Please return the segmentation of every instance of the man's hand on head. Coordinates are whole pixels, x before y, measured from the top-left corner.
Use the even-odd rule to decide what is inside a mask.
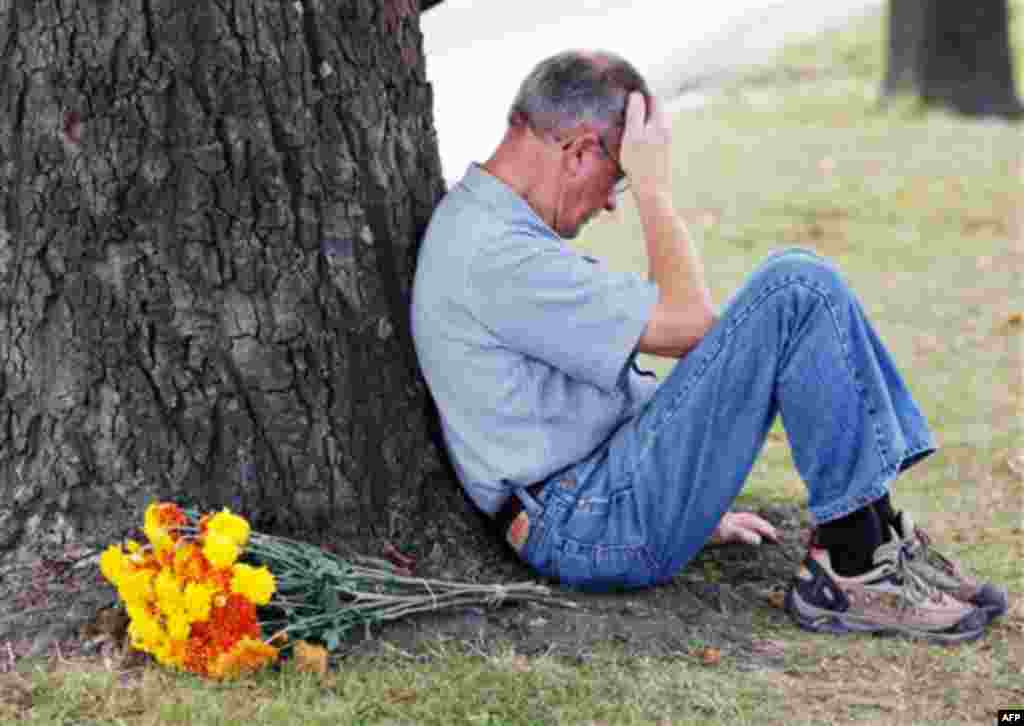
[[[779,538],[776,529],[767,521],[755,514],[747,512],[728,513],[724,515],[718,526],[713,533],[708,543],[714,545],[733,543],[747,544],[754,546],[760,545],[764,538],[778,544]]]
[[[630,180],[631,187],[637,193],[669,192],[671,188],[671,143],[670,124],[659,105],[652,96],[649,110],[644,95],[639,92],[632,92],[627,99],[626,116],[620,155],[620,163]]]

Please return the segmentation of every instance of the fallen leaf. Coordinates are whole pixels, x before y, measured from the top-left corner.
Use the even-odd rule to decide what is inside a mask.
[[[917,337],[915,341],[915,346],[918,354],[925,354],[937,351],[940,347],[941,343],[938,337],[930,334],[925,334]]]
[[[1017,326],[1024,324],[1024,312],[1014,312],[1009,315],[1006,321],[1008,325]]]
[[[1010,617],[1016,619],[1024,620],[1024,596],[1017,596],[1011,599],[1013,600],[1010,609]]]
[[[394,545],[389,542],[385,542],[382,551],[384,557],[391,561],[395,566],[401,568],[411,571],[415,566],[416,561],[415,558],[404,554],[397,549]]]
[[[785,594],[782,592],[769,592],[766,598],[769,605],[782,610],[785,606]]]
[[[1011,471],[1019,477],[1024,479],[1024,451],[1015,455],[1008,456],[1007,465]]]
[[[18,709],[29,710],[33,704],[32,686],[18,675],[13,673],[0,675],[0,705],[9,705]]]
[[[405,688],[392,688],[386,690],[384,694],[385,699],[390,703],[395,704],[409,704],[415,702],[417,697],[416,691]]]
[[[79,630],[80,637],[87,639],[105,638],[118,642],[124,639],[129,622],[127,614],[120,607],[112,607],[99,610],[93,619],[85,623]]]
[[[293,656],[296,664],[296,668],[301,672],[307,672],[319,674],[320,676],[326,675],[328,668],[328,652],[325,648],[303,641],[296,641],[294,648]]]
[[[715,666],[719,664],[721,660],[721,653],[719,649],[710,647],[706,647],[696,652],[703,665],[708,666]]]
[[[772,658],[782,657],[785,653],[785,642],[778,640],[754,640],[751,645],[751,649],[754,654]]]
[[[280,647],[287,643],[289,640],[287,629],[281,629],[267,640],[267,644],[277,646],[275,647]]]
[[[706,211],[700,215],[699,222],[703,227],[707,228],[715,226],[718,222],[718,215],[711,211]]]

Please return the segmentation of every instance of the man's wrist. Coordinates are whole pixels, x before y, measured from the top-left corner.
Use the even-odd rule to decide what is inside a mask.
[[[653,205],[664,207],[672,207],[672,195],[670,187],[666,184],[646,183],[633,183],[631,189],[638,206]]]

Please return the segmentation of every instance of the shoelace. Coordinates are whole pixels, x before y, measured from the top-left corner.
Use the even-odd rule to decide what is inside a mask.
[[[957,568],[956,564],[936,550],[931,547],[931,539],[928,534],[915,525],[914,530],[915,538],[910,541],[910,554],[911,558],[916,557],[919,550],[922,554],[925,561],[952,575],[956,572]]]
[[[941,601],[942,593],[915,573],[908,565],[908,560],[912,558],[910,543],[900,542],[896,551],[896,557],[883,565],[887,573],[895,574],[899,581],[903,586],[903,594],[902,603],[905,608],[918,606],[930,599],[936,602]]]

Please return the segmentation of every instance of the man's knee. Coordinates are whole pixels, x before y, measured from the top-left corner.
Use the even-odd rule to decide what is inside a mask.
[[[848,287],[835,264],[811,251],[803,248],[787,248],[769,256],[755,273],[755,277],[762,277],[769,285],[786,285],[795,284],[799,287],[808,287],[830,296],[845,296],[850,293]]]

